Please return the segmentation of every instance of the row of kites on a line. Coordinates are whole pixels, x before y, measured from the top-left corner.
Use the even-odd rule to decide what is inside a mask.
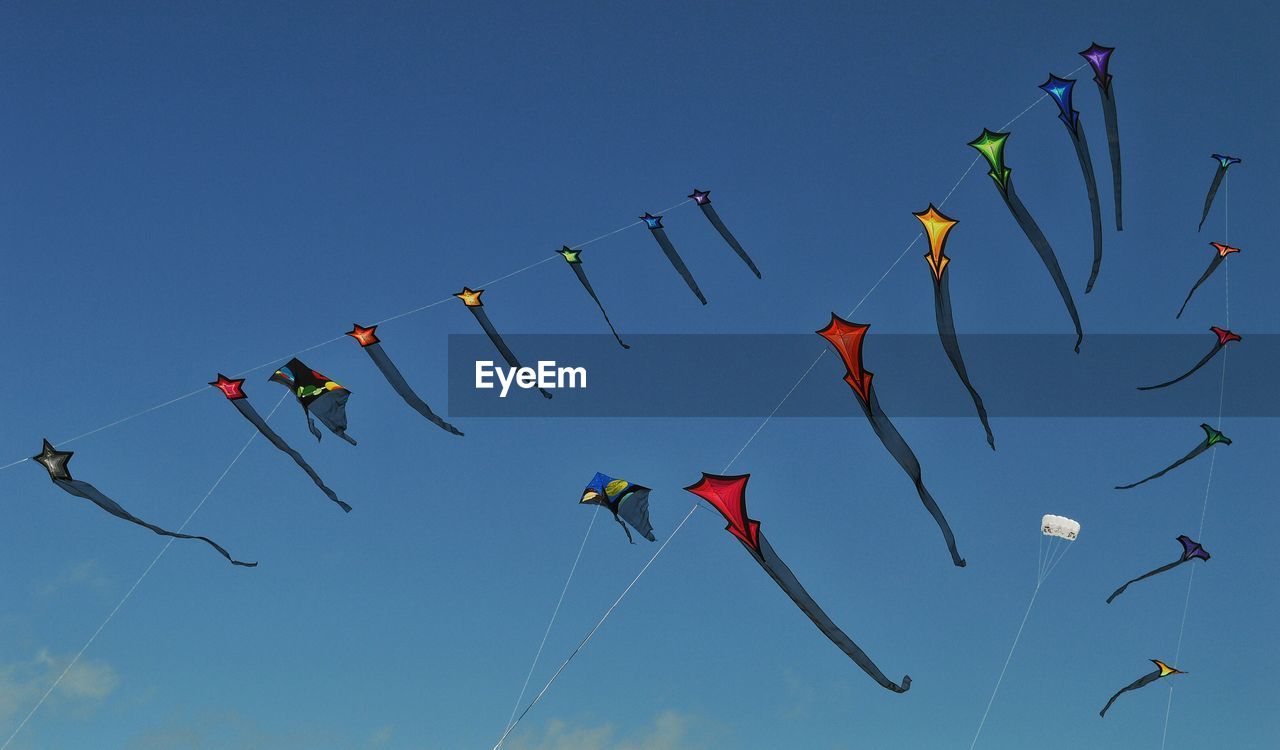
[[[707,474],[687,489],[724,516],[728,530],[809,618],[838,647],[881,686],[898,693],[909,690],[910,676],[896,683],[888,679],[860,647],[822,610],[760,532],[760,523],[747,515],[745,488],[750,475],[726,476]],[[837,351],[846,369],[844,377],[875,434],[911,480],[922,503],[938,525],[954,566],[965,567],[947,518],[923,482],[920,461],[884,411],[873,388],[873,373],[863,366],[862,346],[870,325],[850,322],[833,313],[829,324],[817,332]],[[996,447],[982,400],[967,375],[952,317],[945,249],[950,230],[958,223],[932,206],[913,215],[921,222],[930,247],[925,259],[932,273],[937,326],[941,343],[960,380],[970,394],[990,447]],[[347,434],[347,405],[351,392],[294,357],[268,378],[290,389],[304,411],[309,431],[320,440],[316,419],[338,437],[355,446],[356,441]],[[1065,302],[1077,332],[1076,352],[1082,336],[1075,306],[1051,246],[1015,192],[1003,150],[1009,134],[986,130],[970,144],[988,160],[992,179],[1020,227],[1045,264]],[[73,478],[67,465],[74,452],[59,450],[45,439],[42,452],[32,458],[46,469],[54,484],[70,494],[90,501],[106,512],[164,536],[203,541],[236,566],[253,567],[258,563],[239,561],[209,537],[172,532],[136,517],[93,485]],[[631,528],[650,542],[657,540],[648,516],[650,488],[597,473],[583,492],[580,503],[606,507],[632,543]],[[1051,76],[1041,87],[1057,104],[1080,159],[1092,212],[1094,261],[1086,292],[1092,288],[1101,263],[1101,217],[1091,161],[1078,112],[1072,108],[1073,80]],[[243,380],[220,375],[212,383],[271,444],[289,456],[330,500],[349,513],[352,507],[329,488],[308,461],[274,430],[248,400]],[[396,393],[427,421],[456,436],[464,435],[442,418],[417,394],[383,348],[374,326],[355,325],[348,334],[362,347]],[[1113,93],[1107,67],[1113,49],[1094,45],[1082,53],[1092,67],[1101,93],[1114,175],[1116,229],[1122,229],[1119,147]],[[466,288],[457,294],[511,368],[521,365],[487,316],[479,291]],[[703,305],[707,301],[656,215],[641,217],[668,259]],[[758,267],[712,207],[709,191],[695,190],[690,196],[726,242],[758,278]],[[1201,425],[1206,436],[1194,448],[1165,468],[1137,482],[1116,487],[1125,491],[1157,478],[1230,439],[1206,423]],[[1109,604],[1130,585],[1193,560],[1209,560],[1210,554],[1186,535],[1177,538],[1183,549],[1178,559],[1123,584],[1106,600]],[[621,347],[628,348],[611,323],[583,268],[580,250],[564,247],[560,252],[598,308]],[[1240,335],[1212,326],[1216,341],[1209,353],[1184,374],[1141,390],[1164,388],[1186,379]],[[1044,516],[1042,533],[1074,542],[1080,524],[1055,516]],[[1180,672],[1155,659],[1157,668],[1116,693],[1100,712],[1104,715],[1118,695]],[[1228,168],[1241,159],[1214,154],[1218,166],[1206,198],[1201,226]],[[1216,251],[1208,268],[1192,288],[1187,300],[1228,255],[1239,249],[1211,242]]]

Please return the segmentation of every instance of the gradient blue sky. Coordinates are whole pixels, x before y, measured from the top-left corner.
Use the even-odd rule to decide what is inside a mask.
[[[1214,278],[1180,322],[1171,316],[1224,228],[1225,194],[1200,236],[1194,230],[1216,150],[1244,156],[1231,179],[1231,327],[1246,334],[1275,331],[1270,204],[1277,192],[1274,10],[1263,3],[914,4],[894,10],[837,3],[489,4],[93,4],[7,4],[0,13],[0,236],[7,262],[0,293],[8,324],[2,464],[201,387],[217,371],[239,371],[519,269],[704,187],[765,272],[756,282],[687,205],[667,223],[701,239],[683,247],[712,304],[697,306],[641,227],[592,245],[583,257],[620,330],[636,332],[807,332],[856,304],[919,231],[910,213],[942,198],[974,158],[964,143],[1034,103],[1047,72],[1068,73],[1092,39],[1112,46],[1126,169],[1126,232],[1107,231],[1107,256],[1094,294],[1078,298],[1087,332],[1196,332],[1223,321],[1224,277]],[[765,427],[733,468],[753,473],[750,507],[797,576],[889,674],[916,679],[906,696],[880,690],[815,631],[708,513],[695,516],[507,745],[511,750],[967,748],[1033,587],[1039,515],[1054,511],[1083,521],[1082,540],[1041,592],[978,747],[1160,747],[1168,693],[1162,685],[1125,696],[1105,721],[1096,712],[1110,693],[1176,652],[1187,568],[1143,584],[1109,607],[1102,602],[1116,584],[1175,556],[1174,536],[1197,529],[1208,478],[1207,459],[1130,495],[1109,490],[1186,451],[1201,419],[996,420],[999,453],[989,452],[973,419],[900,419],[970,563],[963,571],[948,564],[934,526],[846,393],[833,389],[832,418],[778,420]],[[175,543],[10,748],[486,749],[497,739],[591,516],[575,500],[597,469],[653,486],[653,523],[663,539],[691,505],[681,487],[726,465],[760,420],[473,419],[452,439],[405,410],[354,344],[341,340],[304,357],[351,388],[354,449],[331,438],[316,446],[290,403],[273,422],[357,509],[341,515],[271,446],[256,440],[189,526],[262,565],[236,570],[197,544]],[[1280,740],[1275,635],[1274,420],[1234,419],[1222,426],[1236,444],[1218,452],[1202,539],[1215,557],[1195,573],[1166,747],[1273,748]],[[153,560],[163,541],[59,492],[30,461],[0,472],[7,513],[0,559],[0,742]],[[74,470],[150,521],[179,525],[249,437],[250,427],[212,390],[75,442]],[[1067,320],[1042,268],[979,168],[945,206],[961,223],[950,241],[956,318],[964,331],[1063,331]],[[1054,241],[1077,295],[1089,271],[1087,210],[1071,145],[1046,101],[1016,122],[1007,152],[1021,195]],[[600,519],[534,680],[538,686],[652,553]],[[485,299],[498,326],[512,332],[599,332],[596,311],[557,260],[493,285]],[[443,402],[447,334],[475,332],[472,317],[452,302],[384,325],[383,342],[429,401]],[[920,246],[887,276],[855,316],[882,331],[931,331],[934,320]],[[1097,91],[1084,73],[1076,93],[1108,206],[1110,191]],[[1032,383],[1002,381],[1000,361],[971,361],[969,369],[989,400]],[[885,408],[912,397],[890,360],[872,364]],[[281,393],[257,371],[248,388],[264,414]],[[829,358],[810,376],[839,384]]]

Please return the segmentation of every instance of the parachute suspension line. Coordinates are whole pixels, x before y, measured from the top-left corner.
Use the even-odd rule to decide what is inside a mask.
[[[1192,565],[1188,577],[1188,581],[1175,652],[1174,667],[1178,665],[1184,635],[1195,571],[1198,566]],[[1213,478],[1217,451],[1213,451],[1210,460],[1198,531],[1197,539],[1202,539]],[[1224,349],[1222,362],[1216,426],[1220,430],[1222,421],[1227,365],[1227,353]],[[1224,260],[1224,294],[1225,324],[1229,327],[1230,321],[1229,274],[1229,257]],[[1224,243],[1229,241],[1229,171],[1224,178]],[[1162,734],[1161,750],[1165,750],[1172,704],[1173,686],[1171,681],[1169,688],[1169,692]]]
[[[1002,667],[970,746],[968,750],[973,750],[980,736],[1015,650],[1017,646],[1037,597],[1043,580],[1042,577],[1036,586]]]
[[[507,731],[511,728],[520,705],[527,690],[530,681],[539,662],[547,640],[557,618],[568,589],[577,569],[588,539],[592,531],[601,506],[596,504],[591,519],[580,545],[551,616],[544,631],[544,634],[538,647],[519,694],[513,705],[506,727]]]

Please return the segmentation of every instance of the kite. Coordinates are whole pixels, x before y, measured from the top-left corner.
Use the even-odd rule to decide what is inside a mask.
[[[685,489],[704,500],[722,515],[728,523],[725,529],[737,538],[757,562],[793,601],[836,646],[881,686],[896,693],[904,693],[910,688],[911,678],[905,675],[899,685],[888,679],[861,648],[838,627],[804,588],[789,568],[776,554],[760,529],[760,523],[747,515],[745,492],[750,475],[723,476],[704,473],[699,481]]]
[[[568,263],[584,288],[598,307],[615,338],[622,348],[629,350],[630,346],[624,343],[613,326],[600,300],[594,290],[587,277],[580,258],[582,251],[572,249],[567,246],[563,246],[558,252]]]
[[[1113,179],[1113,196],[1115,209],[1116,229],[1122,232],[1122,178],[1119,134],[1112,76],[1108,73],[1109,61],[1115,49],[1092,43],[1089,48],[1079,53],[1094,70],[1094,80],[1100,92],[1108,143]]]
[[[1210,210],[1220,185],[1230,166],[1243,162],[1240,158],[1219,154],[1212,154],[1211,158],[1217,160],[1219,164],[1207,193],[1200,222],[1197,231],[1201,230]]]
[[[1049,79],[1038,87],[1051,97],[1060,110],[1058,118],[1065,126],[1073,143],[1083,175],[1091,213],[1093,244],[1093,263],[1085,291],[1087,295],[1092,289],[1097,277],[1102,259],[1103,234],[1100,204],[1094,170],[1085,131],[1080,127],[1079,112],[1073,108],[1072,99],[1073,88],[1076,83],[1075,79],[1061,79],[1050,73]]]
[[[269,377],[270,381],[282,384],[293,392],[304,411],[310,432],[320,441],[322,435],[311,417],[318,418],[332,433],[355,446],[357,442],[346,434],[347,423],[346,406],[350,391],[318,372],[309,368],[297,358],[293,358]]]
[[[959,555],[953,533],[942,511],[923,483],[921,467],[917,458],[880,406],[872,385],[873,374],[862,367],[862,344],[869,325],[851,323],[832,313],[831,322],[824,328],[816,332],[827,340],[836,350],[847,368],[844,380],[854,392],[873,429],[885,447],[913,482],[921,501],[941,530],[954,565],[964,568],[966,561]]]
[[[330,499],[346,512],[351,512],[351,506],[340,499],[334,491],[325,485],[319,476],[297,451],[288,445],[284,439],[273,430],[251,404],[244,390],[244,379],[231,379],[219,373],[216,380],[209,383],[212,387],[218,388],[223,394],[248,421],[256,427],[259,432],[279,450],[289,455],[294,461]]]
[[[1178,313],[1175,317],[1180,318],[1190,300],[1199,287],[1211,276],[1224,261],[1228,255],[1240,252],[1238,248],[1215,242],[1209,243],[1216,251],[1205,271],[1192,287],[1185,299]]]
[[[1150,659],[1157,666],[1156,670],[1141,677],[1115,693],[1100,712],[1100,716],[1103,717],[1117,698],[1125,692],[1142,688],[1158,679],[1172,675],[1186,673],[1171,667],[1158,660]]]
[[[1039,255],[1053,280],[1065,304],[1077,334],[1075,350],[1078,354],[1083,335],[1078,313],[1069,288],[1065,280],[1056,256],[1049,242],[1034,219],[1016,194],[1011,178],[1011,169],[1006,166],[1004,160],[1004,147],[1010,133],[999,133],[984,129],[983,134],[968,144],[980,152],[987,160],[991,167],[987,175],[992,178],[1011,213]]]
[[[465,286],[461,292],[453,295],[462,301],[479,323],[490,340],[510,367],[517,370],[522,367],[520,363],[490,321],[483,307],[483,303],[480,298],[484,291],[483,289],[473,290]],[[537,389],[547,399],[552,398],[552,394],[542,388]]]
[[[699,288],[691,273],[679,255],[663,228],[661,215],[653,215],[646,212],[641,218],[651,232],[668,259],[684,280],[694,294],[703,305],[707,305],[707,300]]]
[[[913,214],[924,226],[931,250],[924,256],[932,272],[934,283],[935,314],[939,336],[944,350],[959,378],[970,394],[985,432],[988,444],[994,450],[994,439],[982,399],[970,381],[961,353],[955,328],[949,291],[949,276],[946,272],[951,259],[945,255],[945,246],[950,231],[958,222],[944,215],[931,204],[927,210]]]
[[[1179,535],[1176,540],[1182,545],[1183,550],[1180,557],[1177,561],[1160,567],[1131,580],[1124,584],[1111,594],[1106,601],[1109,604],[1126,590],[1129,585],[1147,578],[1172,569],[1193,559],[1208,561],[1211,556],[1199,543],[1184,535]]]
[[[202,541],[209,545],[234,565],[245,567],[255,567],[257,562],[244,562],[236,560],[221,546],[207,537],[173,532],[148,523],[132,515],[115,501],[105,495],[93,485],[84,481],[74,479],[69,471],[68,464],[74,452],[56,450],[48,440],[44,438],[42,452],[32,458],[47,470],[53,483],[69,494],[91,501],[100,508],[114,516],[146,528],[157,534],[177,539],[192,539]]]
[[[710,191],[701,191],[694,187],[692,194],[686,197],[693,199],[700,208],[702,212],[726,242],[747,265],[757,278],[761,278],[761,273],[755,264],[718,215],[710,200]]]
[[[1226,329],[1211,326],[1210,330],[1216,335],[1217,341],[1213,348],[1198,362],[1189,370],[1183,374],[1171,380],[1156,385],[1139,387],[1137,388],[1144,391],[1163,388],[1176,383],[1188,377],[1209,361],[1230,342],[1242,340],[1242,337]]]
[[[462,432],[433,412],[427,404],[410,386],[394,363],[381,347],[380,340],[376,334],[376,325],[364,327],[354,323],[352,331],[345,333],[357,341],[384,376],[393,389],[412,408],[433,424],[455,435],[462,436]]]
[[[1144,483],[1162,476],[1172,470],[1198,456],[1217,444],[1231,445],[1232,441],[1221,432],[1208,425],[1203,423],[1199,426],[1205,431],[1205,439],[1188,453],[1160,471],[1137,482],[1125,485],[1118,486],[1114,488],[1121,490],[1133,488]]]
[[[634,484],[622,479],[616,479],[597,472],[583,492],[580,503],[605,507],[613,514],[614,519],[623,529],[629,541],[634,544],[628,524],[642,536],[651,542],[656,540],[649,519],[648,506],[649,488]]]

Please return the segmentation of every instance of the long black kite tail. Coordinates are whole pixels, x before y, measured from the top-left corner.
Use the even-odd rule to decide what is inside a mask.
[[[697,203],[705,216],[726,242],[747,265],[757,278],[761,278],[761,273],[750,257],[721,219],[710,201],[709,191],[700,191],[695,188],[693,193],[689,196]]]
[[[1106,713],[1118,697],[1126,692],[1142,688],[1161,677],[1161,671],[1158,667],[1156,670],[1141,677],[1118,691],[1109,699],[1107,703],[1100,712],[1100,717],[1105,717]]]
[[[1110,82],[1101,92],[1102,105],[1107,135],[1113,178],[1113,190],[1116,226],[1117,231],[1123,231],[1122,208],[1122,177],[1120,143],[1113,82]]]
[[[351,512],[351,506],[339,498],[335,492],[326,485],[305,459],[271,428],[246,398],[241,398],[231,400],[236,409],[252,424],[256,427],[261,434],[279,450],[290,456],[294,461],[330,499],[346,512]]]
[[[1119,490],[1130,489],[1162,476],[1185,463],[1193,459],[1206,451],[1211,446],[1207,438],[1188,453],[1163,469],[1139,481],[1133,483],[1114,487]]]
[[[949,273],[943,273],[940,280],[935,283],[935,313],[940,340],[946,354],[963,385],[969,392],[986,435],[986,439],[991,449],[995,449],[994,439],[986,410],[981,397],[971,382],[962,356],[954,324],[952,308],[949,292]]]
[[[761,566],[792,600],[829,639],[858,666],[881,686],[896,693],[903,693],[910,689],[911,677],[904,676],[900,684],[889,679],[870,658],[825,612],[805,589],[786,564],[778,556],[762,533],[757,536],[759,547],[758,553],[745,543],[743,544]]]
[[[488,337],[510,368],[520,369],[522,366],[514,354],[507,345],[502,337],[492,324],[483,307],[473,306],[466,307],[477,320]],[[551,393],[539,387],[539,392],[547,399],[553,398]]]
[[[694,294],[703,305],[707,305],[707,300],[701,291],[688,268],[669,239],[661,223],[662,216],[656,216],[646,213],[642,219],[670,262]]]
[[[954,535],[942,511],[923,483],[921,466],[914,453],[879,405],[874,388],[868,389],[869,401],[858,400],[862,404],[875,432],[889,452],[913,482],[922,503],[936,522],[943,536],[954,565],[958,567],[966,567],[966,562],[959,554]]]
[[[1185,562],[1191,558],[1184,558],[1169,564],[1160,567],[1127,582],[1114,591],[1106,601],[1109,604],[1126,590],[1129,585],[1166,571],[1170,570]]]
[[[1190,369],[1184,373],[1168,381],[1150,386],[1142,386],[1137,388],[1138,390],[1145,391],[1164,388],[1182,381],[1190,376],[1208,362],[1220,351],[1225,347],[1225,343],[1218,343],[1200,360]]]
[[[1202,213],[1202,217],[1199,223],[1197,231],[1201,230],[1206,220],[1209,213],[1217,192],[1227,171],[1227,167],[1219,165],[1216,169],[1210,186],[1206,195]]]
[[[244,562],[234,559],[225,549],[208,537],[173,532],[146,522],[134,516],[91,484],[80,480],[53,478],[54,483],[68,493],[88,500],[114,516],[146,528],[157,534],[177,539],[188,539],[204,541],[235,566],[255,567],[257,562]]]
[[[1084,128],[1078,128],[1072,138],[1085,183],[1091,214],[1093,246],[1093,261],[1085,292],[1091,292],[1099,273],[1103,252],[1103,233],[1099,195],[1091,157]]]
[[[1189,291],[1175,318],[1180,318],[1190,300],[1199,287],[1211,276],[1222,262],[1225,256],[1221,255],[1214,255],[1210,263],[1205,271],[1202,275],[1195,283]]]
[[[1077,335],[1074,351],[1079,352],[1083,336],[1080,319],[1070,289],[1066,282],[1056,256],[1051,245],[1038,225],[1025,206],[1017,196],[1011,179],[1008,179],[1002,194],[1013,216],[1039,255],[1056,286],[1071,318]]]
[[[580,263],[570,263],[572,268],[582,285],[599,309],[604,319],[610,330],[621,347],[628,350],[630,346],[623,342],[610,320],[608,314],[589,281]]]
[[[378,343],[364,347],[370,358],[397,394],[413,409],[433,424],[450,433],[460,436],[464,434],[457,428],[438,416],[420,396],[410,386],[394,363]]]

